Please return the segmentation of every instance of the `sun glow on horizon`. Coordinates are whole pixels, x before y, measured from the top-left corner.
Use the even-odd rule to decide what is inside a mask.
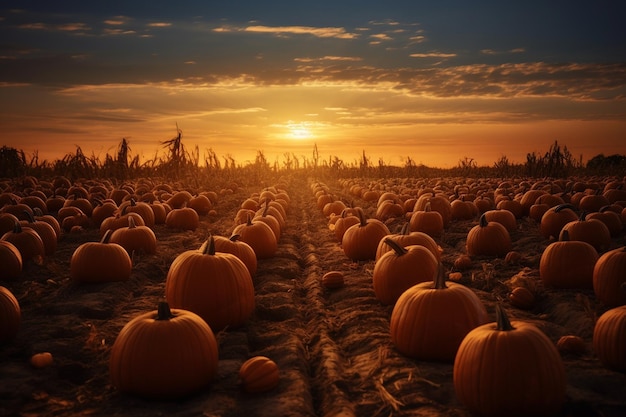
[[[296,122],[289,122],[286,127],[288,131],[286,137],[293,140],[304,140],[311,139],[315,138],[315,136],[310,128],[308,123],[304,122],[294,123]]]

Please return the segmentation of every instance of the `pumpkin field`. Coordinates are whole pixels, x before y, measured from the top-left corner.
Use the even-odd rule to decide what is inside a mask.
[[[159,176],[124,179],[21,176],[0,181],[0,261],[0,413],[4,416],[420,416],[527,415],[615,417],[626,415],[626,178],[619,176],[581,176],[564,178],[432,176],[341,176],[331,170],[274,170],[264,175],[229,175],[210,180]]]

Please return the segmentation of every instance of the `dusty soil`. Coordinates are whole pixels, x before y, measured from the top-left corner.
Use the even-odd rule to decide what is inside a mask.
[[[22,323],[17,339],[0,346],[0,414],[6,416],[243,416],[469,416],[468,410],[456,399],[452,381],[453,364],[418,361],[401,356],[389,339],[389,323],[392,307],[380,304],[372,289],[373,262],[350,262],[328,227],[328,220],[316,206],[309,178],[293,176],[286,189],[292,201],[277,253],[273,259],[260,260],[254,281],[257,307],[245,326],[219,332],[219,373],[208,388],[196,395],[177,401],[150,401],[119,393],[110,383],[108,364],[110,349],[121,328],[136,315],[153,310],[164,297],[165,276],[174,257],[186,250],[199,248],[209,232],[229,237],[240,203],[262,187],[246,187],[220,197],[217,216],[203,218],[197,231],[175,232],[161,225],[153,227],[158,240],[158,255],[135,255],[131,280],[119,283],[78,285],[69,280],[69,260],[74,250],[83,242],[99,240],[98,230],[63,235],[56,253],[39,264],[27,263],[21,280],[0,283],[11,290],[19,300],[22,311]],[[556,342],[560,336],[571,334],[583,337],[589,349],[581,355],[562,355],[568,378],[567,401],[561,416],[626,416],[626,375],[603,368],[590,347],[594,322],[605,309],[595,298],[592,291],[542,289],[538,272],[540,255],[549,242],[540,236],[536,222],[522,218],[512,236],[513,248],[525,257],[518,263],[505,263],[502,259],[476,258],[471,269],[463,272],[462,282],[474,289],[493,318],[496,301],[502,300],[512,320],[532,321]],[[242,362],[254,355],[269,356],[280,366],[280,385],[272,391],[253,395],[242,392],[237,374]],[[453,222],[438,242],[443,250],[442,260],[449,270],[455,258],[465,252],[465,237],[475,220]],[[538,285],[539,298],[533,310],[520,310],[510,305],[506,297],[513,281],[529,280]],[[346,286],[330,291],[321,286],[320,277],[332,269],[345,273]],[[363,207],[372,216],[375,206],[353,197],[334,180],[324,180],[336,194]],[[50,367],[35,369],[28,363],[32,353],[51,351],[55,360]],[[389,229],[397,232],[404,219],[388,221]]]

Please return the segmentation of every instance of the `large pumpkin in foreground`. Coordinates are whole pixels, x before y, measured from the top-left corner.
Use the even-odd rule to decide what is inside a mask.
[[[218,365],[218,345],[212,329],[197,314],[184,310],[170,309],[167,303],[159,303],[158,310],[143,314],[131,320],[123,327],[112,346],[109,367],[112,384],[122,392],[149,398],[177,399],[195,393],[210,383],[216,374]]]
[[[0,344],[8,341],[14,338],[18,333],[21,323],[21,309],[18,301],[10,290],[0,285]]]
[[[227,326],[234,327],[242,325],[251,315],[255,306],[254,287],[251,275],[245,264],[233,254],[215,251],[213,236],[198,250],[192,250],[181,253],[172,263],[167,274],[165,289],[166,301],[174,308],[189,310],[201,316],[210,326],[216,332],[223,329]]]
[[[599,317],[594,327],[593,340],[593,349],[603,366],[621,372],[626,372],[626,305],[624,305],[607,310]]]
[[[483,416],[557,416],[565,403],[566,377],[563,362],[554,343],[534,325],[520,321],[510,322],[500,304],[496,308],[497,321],[476,328],[467,334],[460,345],[454,362],[453,375],[454,386],[458,399],[473,413]]]

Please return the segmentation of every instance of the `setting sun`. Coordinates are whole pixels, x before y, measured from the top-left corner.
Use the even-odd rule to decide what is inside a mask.
[[[287,138],[294,140],[300,140],[313,139],[314,135],[313,134],[306,123],[289,123],[288,127],[288,131]]]

